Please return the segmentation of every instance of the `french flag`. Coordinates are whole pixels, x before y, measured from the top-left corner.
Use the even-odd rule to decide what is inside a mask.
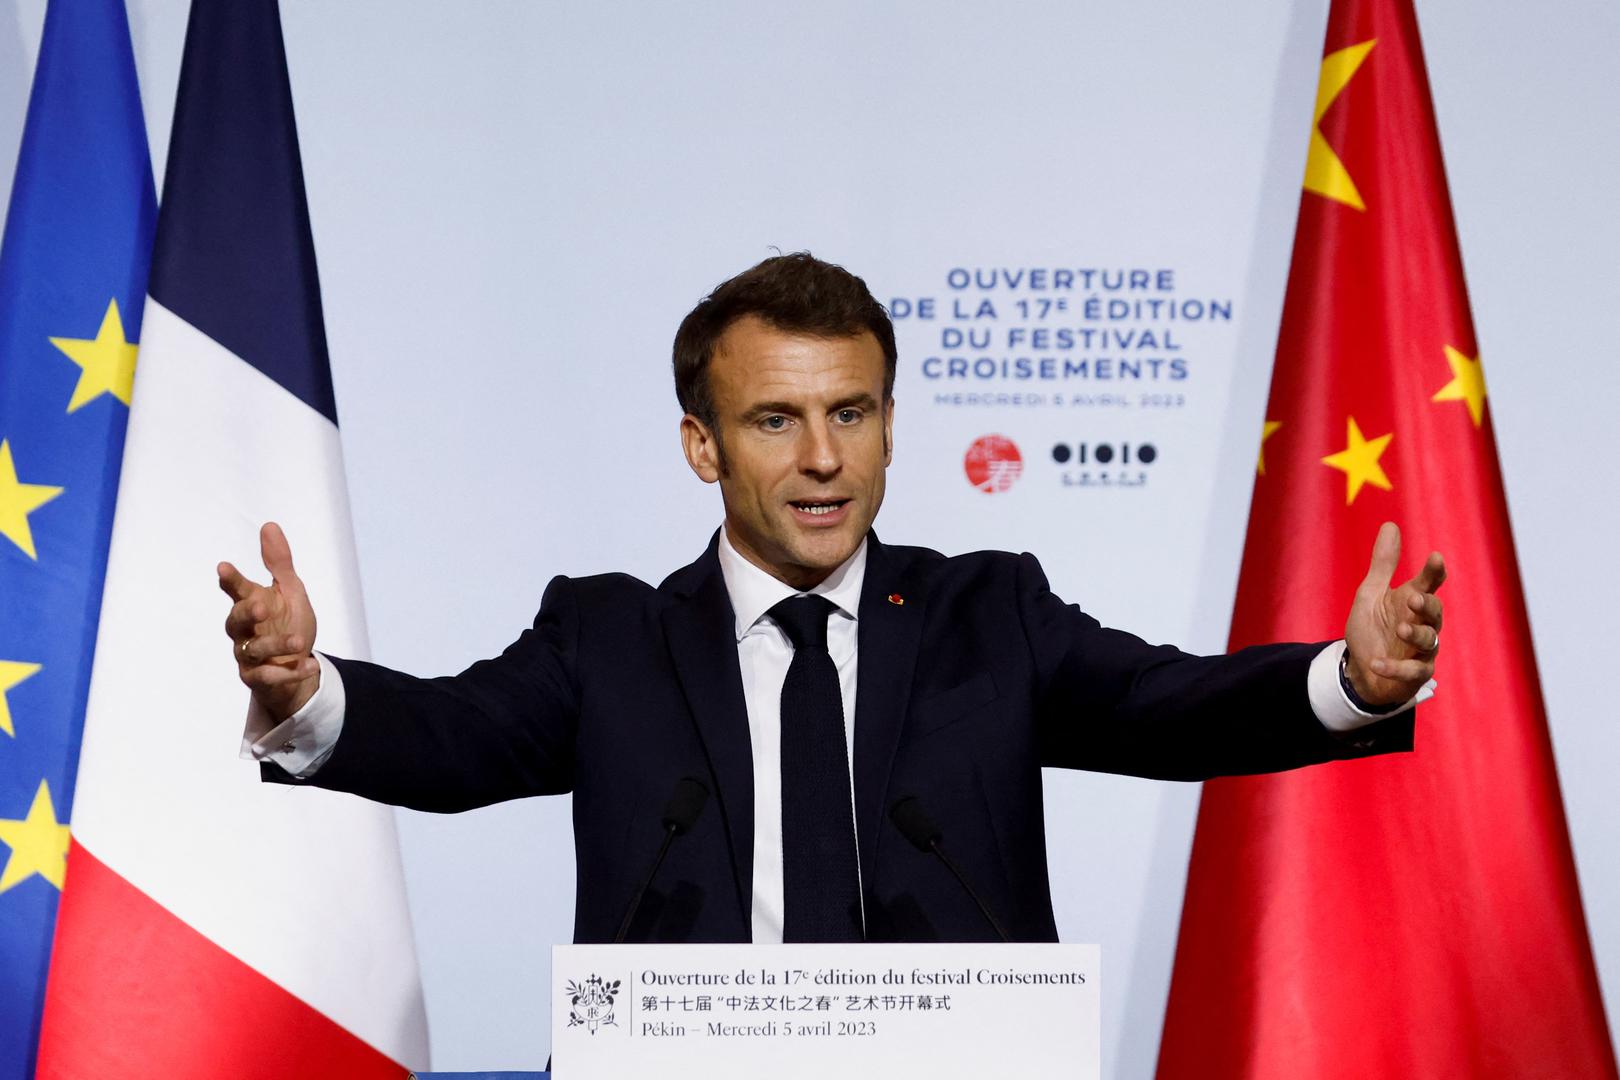
[[[298,553],[301,575],[320,605],[320,643],[345,657],[368,653],[312,240],[277,6],[273,0],[196,0],[192,7],[164,184],[85,727],[70,850],[43,1016],[37,1076],[44,1078],[140,1074],[167,1078],[395,1078],[428,1060],[426,1027],[392,810],[312,788],[260,784],[258,766],[237,759],[247,702],[221,628],[229,603],[218,590],[213,569],[221,558],[254,566],[260,522],[282,522]]]

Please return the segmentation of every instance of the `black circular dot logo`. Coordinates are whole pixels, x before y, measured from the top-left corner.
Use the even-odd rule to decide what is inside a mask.
[[[1050,452],[1052,460],[1059,465],[1096,466],[1116,465],[1122,467],[1154,464],[1159,456],[1158,448],[1152,443],[1111,442],[1091,443],[1078,441],[1054,443]]]

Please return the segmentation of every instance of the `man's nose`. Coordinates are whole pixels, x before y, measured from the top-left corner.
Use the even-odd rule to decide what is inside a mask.
[[[806,423],[800,446],[800,470],[805,473],[823,479],[835,476],[841,467],[841,455],[829,423],[823,420]]]

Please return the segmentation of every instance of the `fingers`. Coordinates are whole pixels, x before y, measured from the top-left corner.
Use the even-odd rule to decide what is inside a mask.
[[[229,596],[238,601],[246,599],[258,585],[245,577],[230,562],[220,562],[216,568],[219,579],[220,588]]]
[[[273,618],[280,606],[272,591],[256,586],[252,593],[232,607],[225,620],[224,631],[234,644],[236,659],[244,666],[307,653],[312,643],[298,632],[283,632],[285,628],[278,619]]]
[[[1431,626],[1422,626],[1404,622],[1397,629],[1397,633],[1401,640],[1412,646],[1417,652],[1433,654],[1439,649],[1439,631]]]
[[[1443,555],[1437,551],[1430,553],[1423,567],[1412,580],[1413,586],[1426,593],[1433,593],[1443,584],[1447,577]]]
[[[1417,652],[1430,654],[1425,659],[1432,661],[1439,645],[1439,634],[1443,621],[1443,603],[1436,595],[1413,591],[1406,596],[1407,616],[1401,619],[1395,629],[1397,637]]]
[[[1437,631],[1441,628],[1443,621],[1443,603],[1436,595],[1423,593],[1412,593],[1408,598],[1407,605],[1414,615],[1416,622],[1432,627]]]
[[[1397,567],[1401,546],[1399,527],[1392,522],[1385,522],[1380,528],[1374,545],[1369,569],[1362,585],[1386,588],[1392,580]]]
[[[239,662],[244,666],[263,664],[279,658],[297,657],[306,652],[307,644],[297,635],[264,634],[247,638],[239,642],[236,650]]]
[[[276,582],[298,586],[299,580],[294,568],[289,544],[280,526],[274,522],[267,522],[262,526],[260,534],[262,560]]]
[[[225,633],[235,642],[240,644],[258,633],[258,625],[268,619],[271,612],[269,591],[259,586],[254,586],[247,596],[232,606],[226,618]]]
[[[319,674],[319,663],[312,655],[285,663],[266,663],[243,669],[239,675],[243,683],[253,690],[270,690],[288,687]]]
[[[1432,659],[1408,659],[1375,658],[1367,666],[1375,674],[1382,678],[1407,684],[1415,689],[1428,681],[1434,674],[1434,663]]]

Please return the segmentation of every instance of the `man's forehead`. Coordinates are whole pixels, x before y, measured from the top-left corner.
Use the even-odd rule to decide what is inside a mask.
[[[716,389],[727,397],[751,400],[795,396],[840,396],[862,392],[880,395],[886,361],[876,337],[867,329],[856,335],[828,337],[780,329],[755,316],[746,316],[730,325],[717,343],[710,371]]]

